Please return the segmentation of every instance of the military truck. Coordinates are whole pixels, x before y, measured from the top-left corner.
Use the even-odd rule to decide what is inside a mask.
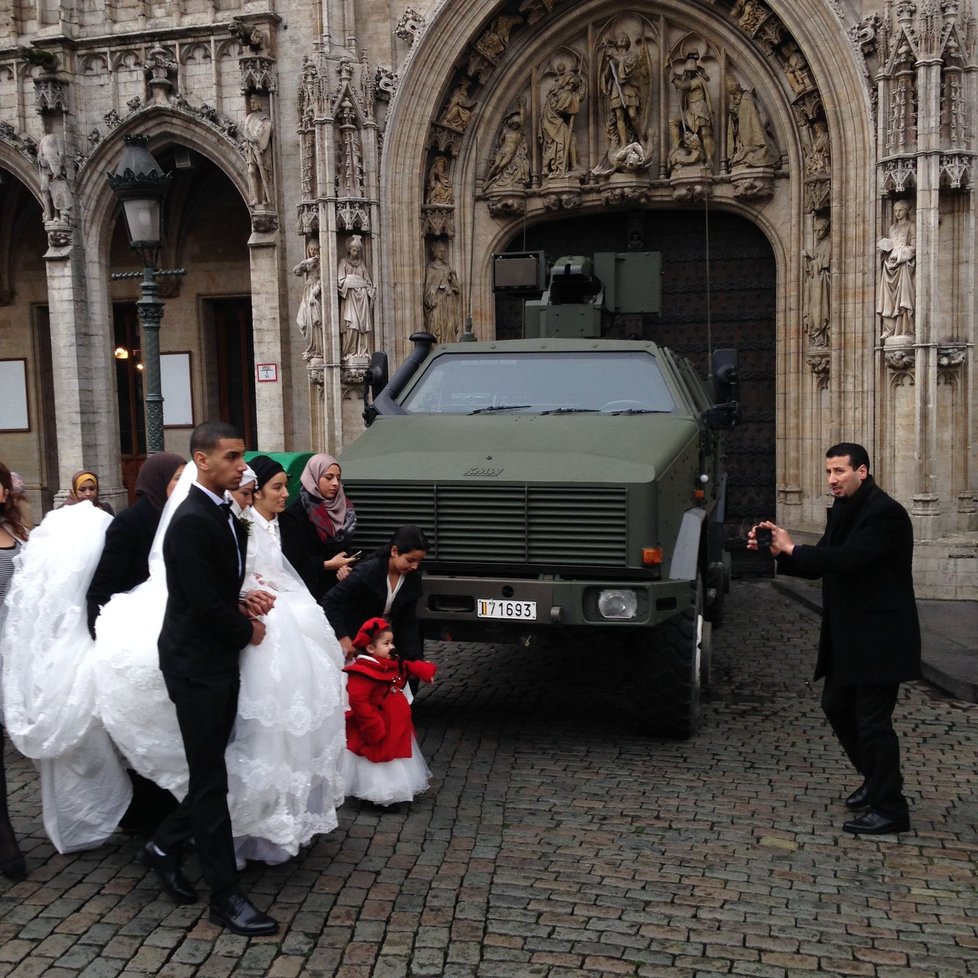
[[[412,353],[388,381],[384,354],[374,354],[365,401],[366,431],[341,455],[344,483],[358,510],[358,548],[381,547],[400,524],[422,526],[431,544],[424,566],[424,593],[418,610],[426,638],[533,643],[585,636],[595,649],[612,651],[619,640],[645,651],[629,670],[636,677],[635,720],[649,734],[688,738],[697,728],[701,687],[709,676],[711,623],[718,622],[730,575],[721,540],[725,485],[721,431],[737,422],[736,361],[732,351],[715,352],[712,392],[687,359],[650,341],[602,338],[615,314],[657,305],[659,255],[610,255],[559,258],[541,299],[527,302],[525,339],[437,344],[429,333],[414,333]]]

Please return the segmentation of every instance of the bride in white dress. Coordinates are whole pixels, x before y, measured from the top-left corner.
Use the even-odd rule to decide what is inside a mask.
[[[74,773],[59,791],[44,793],[46,829],[49,811],[57,814],[56,848],[63,852],[95,847],[110,836],[128,803],[128,780],[115,748],[133,769],[182,798],[187,789],[187,770],[176,715],[159,670],[157,643],[167,596],[161,544],[171,517],[196,477],[195,466],[189,463],[165,507],[150,556],[150,579],[130,592],[114,595],[98,617],[94,647],[86,631],[84,595],[101,550],[105,527],[91,519],[73,520],[72,548],[38,560],[20,582],[24,606],[37,608],[40,594],[46,607],[66,610],[42,629],[34,629],[29,642],[17,645],[4,665],[5,684],[21,691],[16,702],[28,704],[23,723],[28,732],[49,714],[60,718],[54,740],[50,735],[31,752]],[[257,523],[249,533],[246,589],[259,585],[276,593],[276,605],[266,618],[267,632],[263,646],[242,651],[238,718],[227,752],[230,811],[238,856],[279,863],[337,824],[336,808],[344,798],[339,763],[345,743],[343,654],[323,614],[265,527]],[[82,741],[87,762],[80,771],[70,755]],[[44,694],[31,701],[28,694],[40,688]]]

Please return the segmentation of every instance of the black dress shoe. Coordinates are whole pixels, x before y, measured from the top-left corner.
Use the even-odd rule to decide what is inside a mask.
[[[232,893],[220,899],[213,900],[210,905],[210,920],[227,928],[237,934],[249,937],[271,935],[277,933],[279,926],[274,919],[256,908],[245,896],[239,893]]]
[[[6,878],[15,881],[26,879],[27,873],[26,860],[22,854],[17,851],[17,854],[0,860],[0,874]]]
[[[181,872],[180,864],[176,856],[169,854],[159,854],[150,840],[141,850],[138,858],[141,864],[154,871],[164,891],[176,902],[180,904],[190,904],[197,901],[197,892]]]
[[[877,835],[905,832],[910,830],[909,816],[905,815],[896,817],[892,817],[870,811],[865,814],[844,824],[843,830],[854,834]]]
[[[869,806],[869,791],[868,784],[864,781],[862,785],[853,792],[845,799],[845,807],[851,811],[857,811]]]

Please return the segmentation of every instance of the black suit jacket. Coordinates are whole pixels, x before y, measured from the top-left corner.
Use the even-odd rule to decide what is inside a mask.
[[[906,510],[868,478],[860,489],[841,505],[838,500],[829,511],[825,534],[815,546],[796,545],[791,555],[781,554],[776,558],[779,572],[807,578],[823,578],[823,614],[815,679],[825,675],[841,685],[893,684],[920,677],[920,631],[912,577],[913,528]]]
[[[148,559],[161,514],[146,496],[140,496],[134,505],[121,511],[108,526],[103,551],[87,593],[88,624],[91,635],[95,638],[95,622],[102,608],[114,594],[130,591],[149,577]]]
[[[158,643],[160,667],[165,674],[186,678],[238,675],[240,650],[250,642],[252,633],[251,621],[239,610],[238,603],[245,560],[246,534],[234,519],[234,535],[229,527],[227,514],[194,484],[174,515],[162,543],[168,590],[168,598]]]
[[[364,622],[370,618],[383,615],[387,597],[387,553],[381,553],[359,563],[348,577],[330,589],[321,603],[337,638],[347,637],[354,638]],[[388,620],[392,627],[397,652],[402,658],[414,660],[423,658],[423,650],[416,607],[422,592],[421,573],[416,571],[404,576],[403,583],[394,599]]]

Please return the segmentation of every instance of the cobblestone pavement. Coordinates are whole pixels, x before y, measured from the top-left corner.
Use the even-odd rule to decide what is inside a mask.
[[[629,676],[628,652],[608,661],[599,648],[561,652],[475,645],[434,647],[429,654],[442,666],[438,681],[415,704],[419,735],[434,776],[433,788],[407,811],[377,814],[352,802],[343,807],[340,828],[286,866],[247,868],[245,887],[285,925],[279,937],[247,941],[209,924],[204,906],[174,907],[134,859],[138,840],[120,833],[97,852],[57,856],[40,829],[38,784],[27,764],[7,750],[13,818],[31,866],[30,879],[16,884],[0,879],[0,976],[267,976],[567,978],[571,976],[862,975],[895,978],[978,975],[978,707],[938,696],[921,684],[905,687],[898,709],[914,832],[897,837],[859,838],[842,833],[842,798],[856,783],[820,714],[816,694],[804,683],[812,667],[818,619],[762,582],[737,582],[730,597],[727,625],[716,636],[714,682],[700,735],[692,742],[647,741],[630,732],[617,690]]]

